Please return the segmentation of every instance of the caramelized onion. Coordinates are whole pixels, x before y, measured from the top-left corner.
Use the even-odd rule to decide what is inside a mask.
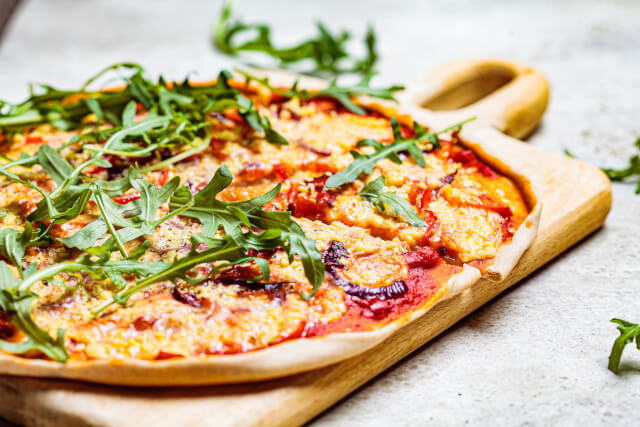
[[[186,304],[195,308],[202,308],[203,304],[202,300],[190,293],[181,291],[179,287],[174,287],[172,294],[173,298],[178,301],[182,303]]]
[[[341,258],[349,256],[348,252],[342,243],[335,241],[331,241],[323,253],[322,257],[325,264],[325,269],[331,276],[336,284],[342,287],[347,294],[365,299],[370,299],[377,298],[383,300],[395,298],[400,296],[407,292],[408,288],[404,280],[396,280],[390,285],[379,287],[366,287],[355,284],[345,279],[339,274],[338,270],[345,267],[339,262]]]
[[[297,140],[299,141],[296,141],[298,146],[313,153],[324,157],[329,156],[333,153],[329,150],[318,148],[306,143],[301,140]]]
[[[350,295],[366,299],[370,299],[377,298],[383,300],[396,298],[401,296],[408,291],[407,283],[403,280],[396,280],[390,285],[379,287],[365,287],[354,284],[350,282],[347,282],[342,285],[346,293]]]
[[[0,314],[0,339],[6,339],[12,337],[16,331],[16,329],[5,316],[1,313]]]

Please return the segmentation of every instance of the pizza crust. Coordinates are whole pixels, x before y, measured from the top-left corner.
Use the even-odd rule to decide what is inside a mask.
[[[159,361],[147,361],[136,359],[116,360],[70,361],[65,364],[39,359],[26,359],[8,355],[0,355],[0,374],[39,377],[71,379],[105,384],[135,386],[168,386],[207,385],[258,381],[296,374],[333,364],[357,355],[379,344],[405,324],[425,314],[441,297],[447,291],[447,286],[433,296],[419,309],[375,331],[347,333],[336,333],[318,337],[292,340],[259,350],[245,353],[209,356],[198,358],[184,358]],[[468,280],[477,281],[476,274],[467,275],[464,271],[448,280],[455,287]]]
[[[345,333],[335,333],[324,336],[291,340],[263,349],[245,353],[152,361],[133,359],[99,360],[82,362],[70,361],[65,364],[39,359],[29,359],[8,355],[0,355],[0,374],[39,377],[71,379],[104,384],[136,386],[163,386],[206,385],[258,381],[293,375],[333,364],[357,355],[381,343],[404,325],[424,315],[437,301],[447,299],[469,288],[483,276],[477,268],[465,265],[462,271],[449,279],[446,287],[430,298],[421,308],[398,319],[376,331]],[[541,213],[541,203],[537,192],[528,178],[499,160],[499,152],[514,141],[496,130],[478,123],[467,124],[461,134],[462,138],[474,143],[463,143],[474,151],[480,159],[515,181],[529,204],[531,213],[518,229],[509,244],[502,246],[485,276],[494,281],[501,281],[506,277],[535,237]],[[399,116],[408,113],[424,125],[437,128],[442,124],[438,118],[423,110],[415,111],[398,109],[393,103],[363,98],[359,102],[387,115]],[[313,89],[321,88],[326,82],[279,71],[273,72],[259,72],[271,78],[274,85],[290,85],[298,78],[301,86]]]
[[[492,264],[487,270],[486,277],[494,282],[501,282],[506,278],[526,250],[531,244],[535,238],[539,224],[542,211],[542,205],[536,195],[538,194],[533,183],[521,172],[514,168],[510,167],[499,160],[500,149],[504,149],[505,144],[522,143],[506,136],[495,129],[486,127],[476,128],[472,127],[461,132],[462,143],[472,149],[481,160],[516,182],[527,203],[531,209],[530,213],[520,226],[509,243],[501,247]],[[466,141],[482,141],[482,144],[465,142]]]

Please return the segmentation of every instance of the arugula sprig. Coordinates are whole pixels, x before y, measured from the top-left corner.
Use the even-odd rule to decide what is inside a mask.
[[[129,256],[123,244],[145,234],[151,234],[159,224],[182,211],[180,210],[172,212],[156,221],[156,211],[179,186],[179,178],[175,177],[159,191],[156,186],[151,184],[133,167],[129,169],[127,181],[118,183],[120,194],[113,194],[114,184],[96,180],[86,183],[80,181],[81,172],[90,165],[99,164],[102,153],[98,153],[75,168],[55,150],[47,145],[42,145],[34,156],[35,160],[58,186],[54,191],[49,194],[42,192],[44,198],[27,219],[31,221],[41,221],[48,220],[54,223],[64,223],[76,217],[84,211],[89,201],[93,200],[99,208],[100,217],[70,237],[58,239],[70,248],[86,249],[92,246],[96,240],[103,237],[109,231],[123,257]],[[105,147],[116,145],[122,141],[126,135],[139,135],[167,122],[159,117],[148,117],[137,123],[132,122],[136,103],[130,102],[125,108],[123,115],[124,128],[117,132],[105,143]],[[139,200],[134,201],[122,207],[110,198],[123,193],[132,187],[140,196]]]
[[[57,239],[68,247],[85,250],[93,246],[97,240],[105,237],[108,230],[110,237],[106,244],[115,243],[121,253],[125,257],[129,256],[123,244],[141,236],[152,234],[159,225],[189,208],[192,203],[192,198],[187,198],[182,206],[170,211],[159,219],[155,218],[158,210],[178,188],[180,179],[176,176],[160,189],[155,185],[151,183],[135,169],[131,167],[127,176],[128,184],[138,193],[139,198],[122,205],[113,201],[110,194],[104,191],[101,185],[101,181],[96,181],[89,186],[92,198],[98,207],[100,212],[99,218],[85,226],[71,236]],[[183,191],[188,188],[184,187]]]
[[[197,137],[204,138],[213,113],[219,113],[229,109],[236,109],[243,118],[256,132],[264,134],[267,141],[279,145],[286,145],[286,139],[273,129],[267,117],[260,115],[253,102],[230,84],[231,73],[222,70],[214,84],[193,86],[187,80],[170,84],[160,77],[156,83],[146,78],[142,66],[131,63],[119,63],[106,68],[88,80],[79,90],[59,90],[47,85],[40,85],[42,93],[36,93],[32,90],[29,98],[22,103],[13,105],[5,102],[0,104],[0,128],[4,134],[16,133],[29,126],[46,123],[63,130],[85,128],[88,114],[94,114],[98,123],[107,122],[112,128],[94,130],[81,135],[69,142],[100,142],[116,134],[118,141],[102,147],[92,146],[88,149],[98,152],[138,157],[149,157],[156,149],[183,145]],[[121,135],[119,131],[132,125],[136,103],[141,104],[163,127],[136,134],[130,132]],[[133,74],[121,78],[126,85],[123,90],[92,91],[87,88],[109,73],[122,71]],[[134,138],[142,135],[141,141]],[[133,110],[129,107],[133,101]]]
[[[188,254],[175,260],[168,264],[164,264],[163,268],[153,274],[138,280],[131,286],[124,289],[117,293],[113,297],[92,310],[92,314],[97,315],[112,305],[117,304],[127,306],[131,297],[138,292],[156,283],[169,280],[175,282],[179,279],[191,284],[201,283],[217,271],[235,264],[243,264],[254,261],[261,271],[261,274],[256,276],[254,280],[264,279],[268,281],[269,275],[268,261],[262,258],[247,256],[248,246],[245,241],[239,242],[239,236],[226,236],[221,239],[213,239],[194,234],[191,238],[191,248]],[[189,274],[197,265],[216,263],[205,277],[193,278]],[[198,252],[197,248],[204,243],[208,248]]]
[[[30,223],[26,223],[24,231],[20,232],[14,229],[8,227],[0,231],[0,255],[12,264],[18,269],[20,277],[24,278],[24,272],[22,266],[22,260],[25,254],[27,248],[40,240],[41,236],[35,235]]]
[[[182,212],[181,215],[196,218],[202,223],[202,235],[212,239],[221,227],[228,237],[235,238],[241,235],[242,227],[253,228],[264,230],[277,230],[280,234],[280,247],[285,249],[291,261],[295,255],[299,256],[306,275],[313,287],[312,293],[307,297],[311,297],[322,283],[324,278],[324,266],[321,255],[316,246],[314,241],[306,237],[302,229],[293,219],[289,211],[267,211],[262,208],[264,204],[274,199],[280,191],[281,184],[277,184],[273,189],[261,196],[244,201],[234,202],[225,202],[217,199],[217,195],[231,184],[233,178],[227,167],[223,166],[217,170],[210,183],[193,197],[193,205]],[[177,208],[184,205],[188,195],[183,191],[174,193],[170,201],[170,208]]]
[[[634,155],[629,159],[629,164],[626,168],[618,169],[606,168],[602,168],[603,172],[609,177],[611,181],[623,181],[630,177],[635,176],[640,177],[640,155]],[[635,192],[636,194],[640,194],[640,180],[637,184]],[[635,145],[640,151],[640,138],[636,139],[634,146]]]
[[[324,76],[328,75],[355,74],[367,75],[373,71],[378,58],[375,45],[376,37],[373,29],[369,27],[365,36],[366,57],[359,59],[355,59],[347,52],[346,45],[351,37],[351,33],[343,31],[337,34],[332,34],[325,25],[319,22],[316,24],[318,33],[315,37],[291,47],[281,48],[274,46],[271,37],[271,28],[265,24],[246,24],[238,20],[232,21],[233,7],[233,1],[225,1],[217,24],[214,31],[213,42],[215,47],[221,52],[232,56],[236,56],[243,52],[261,52],[278,61],[280,67],[285,68],[306,60],[313,63],[313,68],[302,73],[307,74]],[[255,34],[253,38],[244,42],[235,41]]]
[[[126,306],[132,294],[161,281],[179,279],[192,283],[204,280],[216,271],[234,264],[255,262],[262,272],[254,280],[270,278],[267,260],[245,255],[250,248],[259,250],[285,248],[291,260],[295,254],[301,258],[305,272],[313,286],[311,294],[302,297],[311,298],[324,279],[324,264],[313,240],[307,238],[288,212],[268,212],[261,207],[279,193],[279,185],[265,195],[243,202],[221,202],[214,197],[231,183],[231,174],[224,166],[216,174],[209,185],[199,193],[197,201],[185,186],[176,190],[177,181],[171,181],[160,190],[151,185],[133,168],[128,178],[131,186],[140,193],[140,203],[128,209],[134,219],[144,224],[136,229],[135,223],[113,205],[101,212],[103,221],[122,225],[121,220],[126,222],[120,230],[110,229],[113,237],[101,246],[86,248],[86,252],[74,260],[58,263],[39,270],[34,263],[22,274],[22,281],[18,280],[3,262],[4,270],[0,270],[6,284],[0,291],[0,308],[9,315],[16,326],[27,335],[27,339],[19,344],[0,341],[0,347],[15,354],[37,349],[54,359],[63,362],[68,358],[64,345],[64,331],[58,331],[58,338],[54,340],[34,322],[30,313],[31,305],[38,296],[31,291],[32,286],[41,281],[51,279],[63,273],[71,275],[83,272],[98,280],[106,279],[123,288],[110,299],[93,310],[95,315],[116,303]],[[114,261],[111,255],[116,246],[122,247],[113,236],[124,235],[129,240],[143,234],[151,233],[159,223],[176,214],[194,217],[203,222],[203,230],[208,235],[194,235],[191,239],[192,246],[189,254],[170,263],[138,261],[150,246],[148,241],[131,254]],[[30,224],[23,233],[4,231],[4,242],[0,249],[2,255],[19,265],[26,247],[33,242]],[[196,279],[188,274],[194,267],[207,263],[216,263],[207,277]],[[155,220],[156,209],[171,195],[172,212],[159,220]],[[86,226],[73,236],[61,240],[67,243],[79,234],[88,235],[95,241],[96,235],[94,223],[99,223],[100,219]],[[125,275],[137,277],[135,284],[126,288]],[[227,232],[223,238],[214,238],[219,225]],[[94,192],[92,196],[101,201],[109,200]],[[209,249],[198,251],[200,244],[205,244]],[[255,233],[254,227],[267,230]],[[104,235],[105,229],[97,234]]]
[[[365,185],[358,194],[362,199],[371,203],[381,212],[385,212],[387,205],[391,210],[395,216],[402,215],[407,222],[413,226],[418,227],[426,227],[427,223],[417,215],[416,211],[406,200],[399,196],[394,192],[384,192],[384,188],[386,184],[386,177],[382,174],[381,176]]]
[[[399,164],[403,163],[398,154],[406,151],[421,168],[426,166],[423,151],[431,151],[436,148],[440,148],[438,135],[447,132],[459,129],[465,124],[476,119],[473,117],[436,132],[430,132],[416,122],[412,123],[415,136],[411,138],[403,138],[400,123],[393,117],[391,123],[394,139],[392,143],[386,145],[379,141],[371,139],[360,140],[356,146],[361,147],[369,146],[374,148],[374,152],[370,154],[363,154],[354,150],[350,151],[354,161],[344,170],[330,176],[326,181],[325,188],[335,188],[354,181],[362,174],[369,175],[380,160],[387,158],[393,162]]]
[[[608,368],[615,373],[618,372],[623,351],[626,346],[635,340],[637,349],[640,350],[640,325],[623,320],[615,318],[610,321],[619,325],[617,328],[621,335],[615,340],[609,358],[609,363]]]
[[[367,75],[357,84],[350,86],[339,86],[335,78],[327,88],[317,91],[310,91],[298,88],[298,82],[295,82],[293,86],[289,89],[283,89],[272,86],[268,78],[261,78],[246,72],[239,70],[235,70],[246,78],[247,82],[254,81],[266,87],[273,93],[286,98],[297,98],[304,101],[316,98],[329,98],[337,101],[350,111],[361,116],[367,112],[364,109],[353,102],[352,98],[358,96],[368,96],[381,99],[394,100],[394,92],[404,89],[403,86],[394,85],[389,87],[381,88],[374,88],[370,86],[371,74]]]
[[[43,353],[54,360],[65,362],[69,358],[64,342],[64,329],[58,329],[56,340],[52,338],[49,333],[38,326],[31,316],[31,306],[38,297],[34,292],[19,289],[20,282],[4,262],[0,262],[0,309],[8,315],[13,325],[25,334],[26,338],[20,342],[12,342],[0,339],[0,349],[13,354],[23,354],[35,350]],[[34,273],[37,267],[34,263],[26,272],[27,277]]]
[[[185,256],[176,259],[160,272],[137,281],[134,285],[120,291],[109,300],[94,309],[92,313],[97,314],[116,303],[126,306],[132,295],[160,281],[180,279],[189,283],[197,283],[207,279],[216,271],[234,264],[242,264],[252,261],[257,264],[262,273],[253,279],[269,279],[269,266],[266,260],[245,255],[249,249],[261,250],[281,248],[286,251],[291,262],[296,255],[300,258],[306,275],[313,288],[310,294],[301,296],[305,298],[311,298],[324,280],[324,263],[314,241],[306,237],[302,229],[291,217],[290,212],[268,211],[262,209],[263,205],[276,197],[280,190],[280,183],[265,194],[249,200],[237,202],[225,202],[217,199],[217,195],[231,184],[232,176],[227,167],[223,166],[217,170],[210,183],[194,196],[183,186],[171,196],[170,205],[171,209],[182,209],[180,215],[196,218],[202,223],[201,234],[192,236],[190,253]],[[195,266],[225,261],[212,266],[212,270],[204,277],[192,278],[188,274]],[[224,238],[215,238],[220,228],[224,231]],[[200,244],[205,244],[209,249],[198,251]],[[266,231],[255,232],[256,228]]]

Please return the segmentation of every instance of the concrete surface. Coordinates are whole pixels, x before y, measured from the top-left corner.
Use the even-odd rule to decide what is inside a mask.
[[[634,195],[632,184],[614,184],[614,206],[604,228],[524,282],[480,310],[394,368],[358,391],[312,422],[315,426],[414,425],[637,425],[640,414],[640,352],[629,348],[624,355],[624,372],[617,376],[606,370],[608,352],[617,332],[609,320],[612,316],[640,322],[640,196]],[[632,143],[640,134],[640,3],[636,1],[463,1],[459,2],[381,1],[240,1],[239,10],[248,21],[265,20],[277,27],[277,41],[294,41],[311,33],[316,18],[330,23],[330,27],[363,31],[367,22],[373,23],[378,32],[381,57],[379,83],[401,82],[413,74],[449,60],[470,57],[500,57],[516,59],[536,67],[550,79],[553,97],[542,126],[528,141],[553,152],[569,148],[576,156],[599,165],[621,166],[634,151]],[[232,66],[232,61],[213,52],[209,43],[212,25],[220,7],[220,2],[116,1],[37,1],[24,3],[0,44],[0,98],[18,100],[26,95],[27,82],[44,82],[63,87],[74,87],[100,67],[122,60],[138,61],[154,72],[177,78],[195,69],[203,76],[212,76],[222,67]]]

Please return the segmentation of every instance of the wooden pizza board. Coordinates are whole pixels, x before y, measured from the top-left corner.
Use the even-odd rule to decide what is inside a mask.
[[[65,381],[0,376],[0,415],[19,424],[42,426],[106,425],[123,427],[192,425],[203,426],[266,426],[301,425],[432,339],[458,321],[546,263],[602,225],[611,206],[610,182],[597,168],[559,154],[549,153],[516,140],[503,138],[500,157],[531,178],[541,194],[543,209],[538,235],[532,245],[506,280],[497,284],[484,279],[465,291],[438,304],[423,317],[405,326],[381,345],[354,358],[329,367],[282,379],[250,384],[186,388],[125,388]],[[511,135],[523,137],[536,126],[546,106],[549,92],[544,78],[526,67],[502,61],[464,61],[437,69],[409,84],[401,100],[406,106],[431,107],[429,114],[443,118],[477,115],[484,123]]]

